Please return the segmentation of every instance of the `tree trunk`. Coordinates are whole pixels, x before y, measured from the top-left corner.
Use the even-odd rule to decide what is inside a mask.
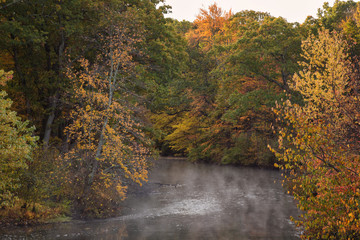
[[[44,149],[48,148],[50,137],[51,135],[52,125],[55,118],[56,108],[57,110],[57,104],[59,96],[58,92],[57,94],[56,92],[55,96],[52,97],[51,111],[49,115],[46,123],[44,137],[43,139]]]
[[[20,80],[20,84],[21,83],[24,90],[23,92],[24,94],[26,105],[26,112],[28,119],[32,119],[31,116],[31,106],[29,98],[27,91],[26,80],[23,74],[22,73],[21,66],[20,68],[19,61],[17,51],[17,50],[14,46],[13,51],[14,64],[16,72]],[[14,39],[13,35],[12,38],[13,39]]]
[[[43,140],[44,148],[47,148],[49,144],[50,136],[51,138],[52,125],[55,119],[57,107],[60,96],[60,94],[58,90],[57,90],[55,94],[51,99],[50,113],[47,120],[45,128],[44,136]],[[61,36],[57,53],[58,55],[57,64],[55,69],[54,69],[58,76],[58,81],[62,79],[63,78],[62,69],[62,63],[63,55],[65,48],[65,34],[64,30],[60,30]],[[45,46],[45,51],[47,54],[47,67],[50,68],[51,66],[50,51],[49,47],[46,43]],[[59,13],[58,18],[59,22],[59,26],[63,27],[62,24],[62,17]]]
[[[85,181],[84,192],[85,197],[87,196],[93,183],[95,175],[98,169],[98,159],[100,158],[104,142],[104,136],[107,125],[109,120],[109,116],[107,116],[104,121],[100,135],[99,140],[99,141],[95,155],[96,156],[92,159],[91,166],[91,171],[87,180]],[[110,73],[108,77],[109,87],[109,97],[107,110],[109,110],[113,102],[113,96],[115,88],[117,73],[119,66],[114,67],[114,63],[112,58],[113,56],[111,53],[111,69]]]

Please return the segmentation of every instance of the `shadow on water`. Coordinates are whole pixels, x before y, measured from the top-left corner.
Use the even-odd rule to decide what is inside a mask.
[[[121,217],[104,220],[65,223],[61,224],[35,227],[12,228],[0,230],[0,239],[101,239],[105,240],[116,239],[145,239],[149,240],[168,239],[212,239],[216,240],[227,239],[268,239],[285,240],[298,239],[299,234],[290,220],[290,216],[297,216],[299,213],[291,196],[285,194],[281,186],[280,172],[260,169],[246,168],[224,167],[200,164],[193,164],[182,160],[167,158],[162,158],[155,165],[151,172],[149,181],[144,187],[136,189],[130,193],[124,204],[124,213]]]

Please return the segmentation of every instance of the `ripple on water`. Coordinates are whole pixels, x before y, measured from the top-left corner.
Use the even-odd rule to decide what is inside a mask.
[[[181,201],[170,203],[160,208],[153,208],[144,210],[142,213],[135,214],[131,214],[126,216],[122,216],[120,219],[125,220],[141,218],[151,218],[164,216],[175,215],[203,215],[210,214],[216,212],[221,212],[221,204],[215,197],[207,196],[200,199],[185,199]]]

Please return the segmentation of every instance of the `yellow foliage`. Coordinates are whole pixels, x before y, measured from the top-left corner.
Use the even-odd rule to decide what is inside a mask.
[[[67,76],[72,80],[74,88],[74,99],[76,106],[70,114],[71,124],[66,128],[66,132],[69,137],[69,143],[74,147],[63,157],[64,165],[68,171],[65,182],[73,192],[73,196],[79,196],[78,200],[83,207],[84,212],[94,211],[98,214],[97,210],[105,211],[105,203],[111,204],[125,199],[127,187],[123,181],[126,177],[139,184],[147,179],[147,166],[148,158],[151,154],[149,148],[150,143],[141,129],[139,124],[134,119],[132,110],[128,107],[129,103],[123,104],[127,99],[119,94],[124,86],[126,79],[134,74],[136,65],[132,58],[132,53],[135,49],[135,45],[143,40],[141,31],[134,33],[129,26],[136,23],[135,11],[123,12],[123,23],[104,30],[108,32],[102,36],[103,51],[97,58],[98,62],[92,64],[85,58],[78,60],[82,70],[68,69]]]
[[[292,191],[295,197],[299,202],[299,208],[306,212],[297,223],[305,229],[303,239],[358,239],[360,235],[359,223],[360,219],[358,204],[360,200],[356,191],[360,186],[360,170],[359,137],[360,127],[355,121],[360,110],[359,101],[354,101],[358,96],[358,79],[348,56],[346,43],[339,34],[324,30],[319,32],[319,37],[312,36],[303,42],[303,56],[305,61],[301,63],[303,70],[293,77],[292,89],[302,94],[305,103],[301,105],[292,103],[288,101],[278,104],[274,111],[277,115],[278,121],[283,122],[285,127],[279,129],[279,147],[274,152],[283,163],[280,167],[291,170],[287,179],[292,186]]]

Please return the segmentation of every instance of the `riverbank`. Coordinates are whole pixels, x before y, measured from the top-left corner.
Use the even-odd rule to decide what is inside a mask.
[[[11,207],[4,207],[0,209],[0,227],[17,226],[31,226],[52,223],[57,223],[64,222],[72,220],[72,218],[68,216],[68,210],[64,208],[64,206],[59,204],[59,205],[55,207],[51,207],[36,203],[38,204],[27,205],[20,200]]]

